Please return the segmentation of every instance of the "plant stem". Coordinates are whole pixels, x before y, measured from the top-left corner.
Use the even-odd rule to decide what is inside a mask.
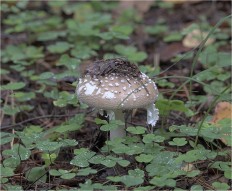
[[[221,94],[216,97],[213,101],[213,102],[208,109],[205,114],[203,118],[198,127],[197,135],[195,139],[194,148],[195,149],[197,145],[199,137],[200,132],[203,124],[212,108],[213,108],[218,100],[221,96],[222,95],[231,87],[226,87],[221,93]]]
[[[194,77],[193,76],[194,69],[196,65],[199,58],[200,54],[201,53],[203,49],[205,44],[209,38],[221,24],[231,17],[232,15],[229,15],[223,18],[219,21],[216,24],[209,32],[205,39],[203,40],[199,46],[199,48],[197,52],[196,51],[195,55],[193,59],[193,62],[191,66],[190,74],[190,78]],[[190,97],[190,101],[191,103],[192,87],[192,81],[190,81],[189,88]]]

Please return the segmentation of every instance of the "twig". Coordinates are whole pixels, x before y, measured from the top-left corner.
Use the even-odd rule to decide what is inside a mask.
[[[76,112],[75,114],[71,114],[57,115],[50,115],[40,116],[28,119],[21,122],[10,125],[8,125],[0,127],[0,129],[5,129],[17,126],[20,126],[24,124],[25,123],[36,120],[44,118],[52,118],[67,117],[76,115]]]

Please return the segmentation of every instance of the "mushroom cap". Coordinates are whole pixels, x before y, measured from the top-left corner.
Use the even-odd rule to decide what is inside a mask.
[[[137,79],[131,76],[124,76],[113,73],[106,76],[94,76],[86,75],[82,78],[80,78],[77,87],[76,92],[80,102],[82,102],[90,106],[95,108],[109,110],[122,109],[126,109],[143,108],[154,102],[158,96],[158,92],[157,88],[155,84],[149,77],[142,73],[140,75]]]

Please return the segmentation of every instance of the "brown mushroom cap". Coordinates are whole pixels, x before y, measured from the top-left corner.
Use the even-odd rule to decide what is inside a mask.
[[[143,108],[147,106],[152,103],[154,103],[158,96],[158,92],[157,88],[155,84],[149,77],[142,73],[137,78],[130,76],[124,76],[113,73],[105,76],[93,76],[87,75],[80,79],[76,90],[79,100],[84,103],[90,106],[95,108],[108,110],[121,109],[126,109]]]

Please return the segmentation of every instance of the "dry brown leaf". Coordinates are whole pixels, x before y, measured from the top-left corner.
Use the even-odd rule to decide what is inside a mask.
[[[190,50],[189,48],[183,46],[181,42],[173,42],[175,43],[168,44],[160,49],[156,51],[160,54],[160,60],[163,62],[169,61],[172,58],[177,55],[177,54],[186,52]]]
[[[232,113],[232,104],[231,104],[228,102],[220,102],[216,105],[214,114],[213,116],[212,123],[218,123],[218,121],[219,121],[226,118],[232,118],[231,111]]]
[[[196,169],[193,164],[189,163],[186,163],[185,165],[181,167],[181,171],[182,170],[186,172],[189,172]]]
[[[220,102],[216,105],[212,121],[211,122],[215,124],[217,124],[220,120],[225,119],[227,118],[232,119],[232,104],[228,102]],[[222,138],[221,140],[224,144],[228,145],[227,141],[226,140]]]
[[[207,32],[203,32],[198,29],[194,29],[193,31],[186,35],[182,42],[184,46],[190,48],[194,48],[200,45],[201,42],[205,39],[208,34]],[[212,38],[208,38],[208,39],[205,44],[205,46],[212,44],[214,41],[214,39]]]

